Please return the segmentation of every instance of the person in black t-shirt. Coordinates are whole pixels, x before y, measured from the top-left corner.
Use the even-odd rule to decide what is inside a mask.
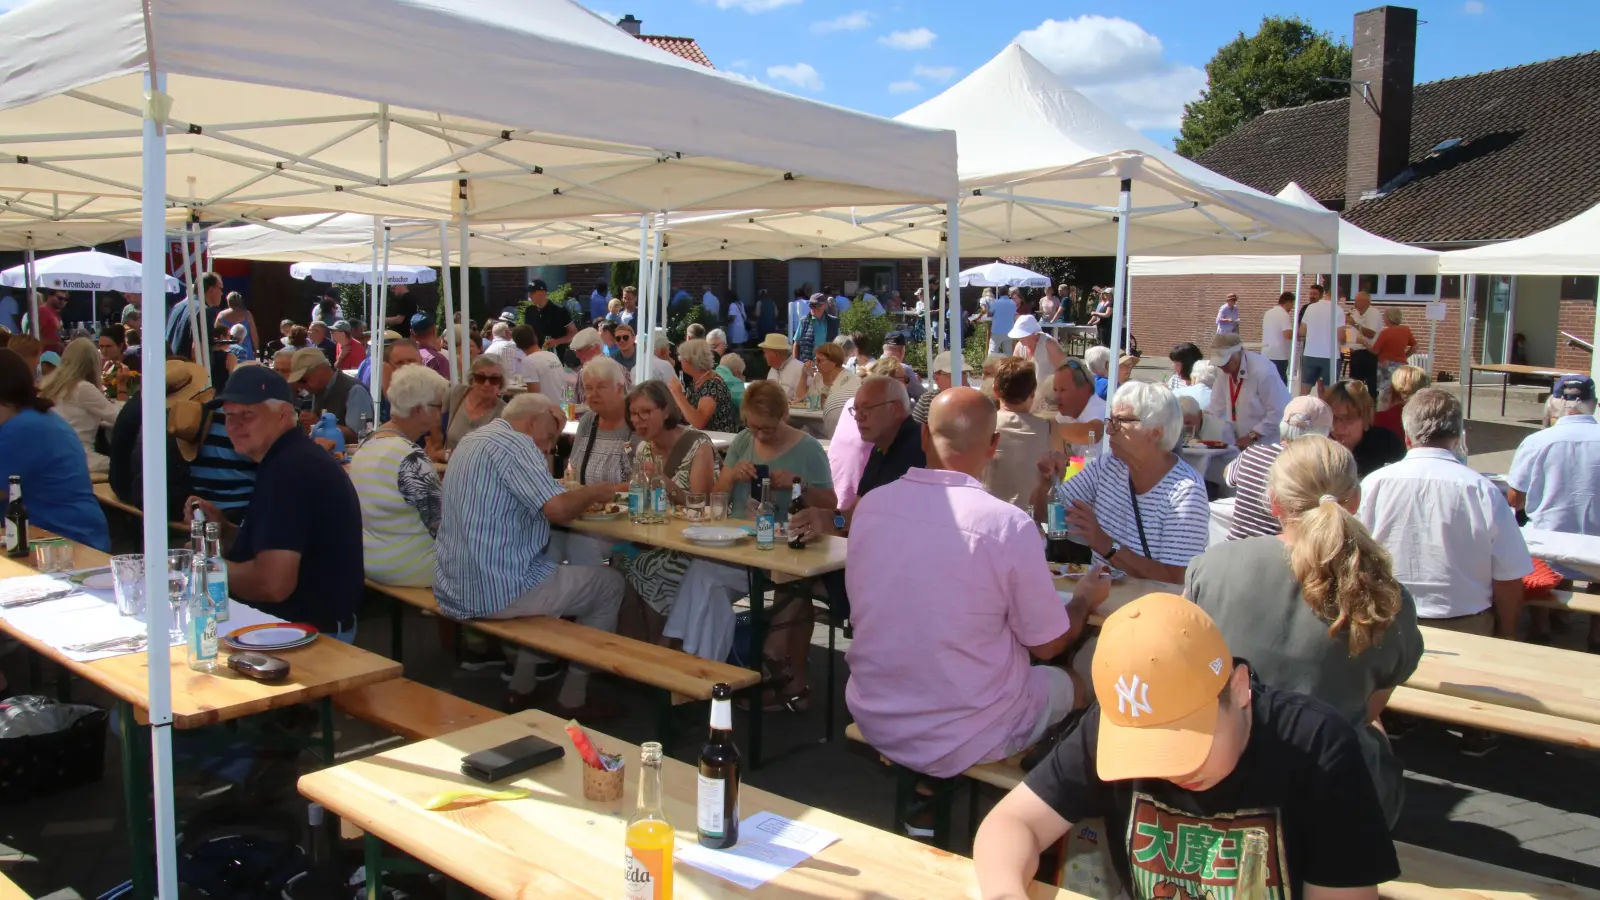
[[[547,289],[543,280],[536,279],[529,283],[528,295],[531,306],[525,312],[525,322],[533,327],[542,340],[541,348],[557,353],[565,364],[571,365],[570,352],[566,347],[578,330],[568,310],[562,305],[549,302]]]
[[[988,815],[978,833],[974,855],[982,898],[1023,898],[1041,851],[1065,835],[1072,823],[1103,817],[1111,856],[1128,895],[1136,900],[1225,896],[1236,887],[1244,833],[1259,828],[1267,840],[1267,895],[1282,900],[1377,900],[1377,886],[1400,875],[1397,857],[1353,729],[1333,708],[1309,696],[1262,687],[1253,677],[1247,661],[1234,659],[1214,623],[1200,607],[1172,594],[1150,594],[1127,605],[1106,619],[1092,665],[1096,701],[1039,766]]]

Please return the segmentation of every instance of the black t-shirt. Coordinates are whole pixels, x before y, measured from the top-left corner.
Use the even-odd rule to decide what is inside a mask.
[[[563,305],[553,302],[548,302],[541,308],[536,305],[528,305],[524,321],[536,330],[541,347],[545,341],[554,338],[558,339],[566,336],[567,327],[573,323],[570,313]]]
[[[1244,829],[1261,828],[1268,834],[1269,888],[1272,897],[1299,900],[1307,883],[1324,887],[1363,887],[1385,883],[1401,874],[1396,854],[1353,729],[1333,708],[1309,696],[1266,688],[1253,681],[1252,732],[1234,772],[1210,790],[1194,794],[1160,778],[1105,782],[1097,777],[1095,757],[1100,714],[1093,705],[1043,762],[1026,777],[1028,787],[1069,823],[1104,817],[1113,860],[1124,878],[1124,887],[1134,900],[1184,900],[1226,895],[1219,888],[1232,888]]]
[[[257,469],[254,488],[242,525],[226,559],[244,562],[267,550],[289,550],[301,554],[297,583],[291,595],[282,603],[260,605],[262,611],[292,622],[310,623],[327,632],[337,623],[347,623],[359,605],[364,589],[362,524],[358,498],[351,479],[329,454],[296,428],[285,433],[271,447]]]
[[[1407,451],[1403,440],[1388,429],[1380,426],[1374,426],[1368,428],[1352,452],[1358,467],[1358,476],[1363,477],[1384,466],[1399,461],[1405,457]]]
[[[896,481],[912,468],[926,467],[926,459],[921,440],[921,425],[908,415],[901,425],[887,452],[882,451],[874,445],[857,488],[858,497],[864,496],[875,488]]]

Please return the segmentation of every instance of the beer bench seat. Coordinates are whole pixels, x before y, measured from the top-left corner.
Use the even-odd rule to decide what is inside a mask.
[[[1394,842],[1401,869],[1401,877],[1380,886],[1379,893],[1386,900],[1479,900],[1490,897],[1500,900],[1600,900],[1600,892],[1566,883],[1400,842]],[[1017,758],[975,766],[963,773],[965,778],[1008,790],[1021,783],[1025,775]],[[864,741],[858,728],[853,722],[846,729],[846,737],[859,743]]]
[[[0,900],[30,900],[29,896],[3,874],[0,874]]]
[[[332,697],[334,705],[350,716],[373,724],[412,740],[430,739],[502,717],[504,713],[408,679],[399,678],[343,692]]]
[[[102,506],[122,512],[141,520],[144,514],[141,509],[118,499],[109,483],[94,483],[92,490],[94,495]],[[174,530],[187,532],[188,526],[180,521],[171,521],[168,526]],[[169,510],[169,514],[174,511]]]
[[[1527,604],[1532,606],[1593,614],[1600,614],[1600,594],[1565,590],[1556,590],[1545,596],[1528,599]]]

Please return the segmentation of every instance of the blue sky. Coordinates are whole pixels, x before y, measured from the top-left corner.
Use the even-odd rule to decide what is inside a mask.
[[[1348,40],[1354,13],[1378,4],[1298,0],[1285,4],[1180,0],[1119,0],[1115,2],[1046,2],[1033,0],[581,0],[608,17],[632,13],[643,20],[645,33],[695,37],[716,66],[804,96],[891,117],[934,95],[1017,40],[1113,114],[1169,144],[1185,103],[1205,85],[1204,66],[1218,47],[1242,32],[1254,32],[1264,14],[1299,14],[1320,29]],[[1580,0],[1445,0],[1417,4],[1420,16],[1417,81],[1430,81],[1600,48],[1600,1]]]

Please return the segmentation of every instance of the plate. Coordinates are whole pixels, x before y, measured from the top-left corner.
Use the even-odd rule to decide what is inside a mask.
[[[621,508],[590,512],[585,512],[581,517],[582,520],[591,521],[602,521],[615,519],[628,513],[626,506]]]
[[[723,547],[732,546],[752,535],[746,529],[737,527],[698,525],[685,528],[682,533],[685,538],[696,544],[711,547]]]
[[[1054,565],[1050,567],[1052,576],[1057,578],[1076,579],[1087,573],[1089,566],[1083,565],[1080,571],[1072,571],[1082,564],[1063,564],[1058,566]],[[1123,580],[1126,576],[1126,572],[1112,567],[1109,571],[1111,580],[1115,582]]]
[[[106,590],[113,589],[115,585],[114,577],[108,567],[81,571],[73,574],[68,580],[77,585],[91,589],[101,589]]]
[[[314,626],[296,623],[263,623],[233,631],[224,636],[222,640],[230,648],[244,650],[282,650],[302,646],[315,640],[319,632]]]
[[[1224,449],[1228,446],[1225,442],[1212,440],[1192,440],[1186,445],[1188,449],[1206,449],[1217,450]]]

